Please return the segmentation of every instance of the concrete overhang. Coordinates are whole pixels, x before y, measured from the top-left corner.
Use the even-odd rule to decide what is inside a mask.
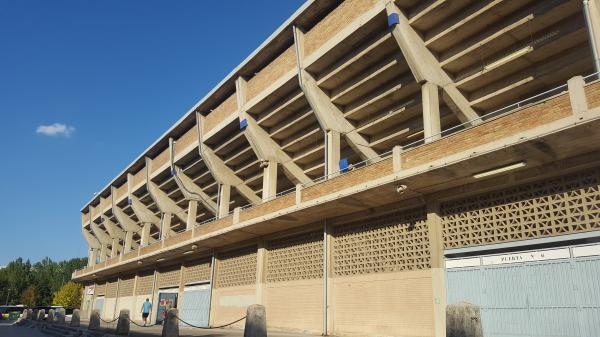
[[[101,196],[106,198],[110,193],[110,187],[115,184],[121,184],[126,181],[127,173],[135,173],[142,167],[147,156],[152,157],[168,147],[169,138],[177,138],[187,131],[195,122],[195,113],[199,111],[205,114],[235,91],[235,80],[241,76],[249,77],[259,71],[293,43],[293,34],[291,28],[295,25],[307,30],[343,1],[341,0],[308,0],[298,9],[273,33],[209,92],[195,104],[176,122],[122,171],[81,208],[81,212],[85,212],[89,205],[97,204]]]
[[[538,129],[515,134],[505,138],[437,160],[394,173],[358,186],[321,197],[316,200],[310,200],[265,216],[225,227],[139,257],[121,262],[74,277],[76,281],[90,281],[128,272],[160,263],[171,263],[186,258],[200,257],[211,253],[213,249],[229,245],[242,245],[249,240],[283,231],[358,212],[378,212],[382,209],[416,207],[424,204],[424,198],[434,195],[438,200],[442,200],[509,186],[586,168],[600,166],[600,107],[590,111],[584,120],[575,116],[567,117]],[[473,178],[474,174],[512,163],[526,161],[526,166],[520,169],[484,179]],[[407,186],[402,193],[396,192],[399,185]],[[193,254],[182,254],[191,250],[196,245]]]

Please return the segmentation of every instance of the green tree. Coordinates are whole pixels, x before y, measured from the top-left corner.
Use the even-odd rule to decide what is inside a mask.
[[[36,306],[37,302],[37,293],[34,287],[30,286],[25,289],[21,295],[21,303],[29,307],[33,307]]]
[[[24,292],[28,287],[32,287],[35,291],[36,297],[35,305],[51,305],[54,295],[66,282],[70,281],[72,272],[86,266],[87,262],[87,258],[76,258],[64,261],[55,262],[48,258],[44,258],[43,260],[32,265],[29,261],[25,261],[21,258],[17,258],[0,271],[0,304],[19,304],[23,302],[22,296]]]
[[[80,308],[82,296],[83,287],[79,284],[69,281],[60,288],[55,295],[53,299],[53,305],[58,305],[66,307]]]

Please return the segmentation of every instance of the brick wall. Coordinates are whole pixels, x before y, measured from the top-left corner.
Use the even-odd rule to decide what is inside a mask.
[[[309,31],[305,35],[305,39],[304,50],[305,56],[309,56],[330,39],[363,14],[376,5],[381,0],[346,0],[330,13],[322,20],[318,23]]]
[[[259,94],[275,82],[285,74],[296,68],[296,57],[294,44],[292,45],[248,81],[247,90],[247,101]]]
[[[302,191],[302,202],[308,201],[314,199],[340,191],[352,187],[369,182],[376,179],[389,175],[393,173],[392,158],[387,158],[377,163],[351,171],[340,176],[307,188]]]
[[[240,213],[240,221],[244,221],[268,214],[293,206],[295,203],[295,195],[296,194],[292,193],[272,200],[242,211]]]
[[[235,93],[230,96],[211,112],[208,114],[204,120],[203,131],[207,132],[211,130],[233,113],[237,111],[237,101]]]
[[[505,137],[555,121],[568,116],[572,113],[569,96],[565,94],[547,101],[489,121],[475,127],[462,131],[439,140],[407,151],[402,154],[402,168],[411,168],[438,159],[449,156],[474,147],[486,144]]]
[[[589,108],[594,108],[600,106],[600,81],[598,82],[592,83],[586,86],[585,89],[586,96]]]

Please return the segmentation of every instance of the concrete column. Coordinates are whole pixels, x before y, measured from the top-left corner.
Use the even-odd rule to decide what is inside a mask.
[[[339,164],[340,158],[340,133],[331,129],[326,132],[326,152],[327,156],[326,161],[327,175],[331,176],[332,174],[339,173],[340,168]]]
[[[256,298],[257,304],[264,304],[264,288],[266,280],[266,266],[267,250],[265,241],[261,239],[258,243],[257,251],[256,288]]]
[[[169,235],[169,234],[171,227],[172,214],[167,212],[165,214],[164,212],[161,221],[161,238],[162,240],[166,239]]]
[[[131,251],[133,239],[133,234],[135,234],[131,231],[127,231],[125,236],[125,240],[124,244],[123,253],[125,254]]]
[[[397,173],[401,171],[402,167],[402,147],[400,146],[394,146],[392,151],[393,165],[393,169],[394,173]]]
[[[108,246],[106,244],[102,243],[101,245],[100,254],[100,262],[105,261],[107,257],[108,253]]]
[[[119,250],[119,239],[117,238],[112,238],[111,249],[111,258],[114,258],[118,256]]]
[[[186,226],[186,230],[191,230],[195,227],[196,223],[196,219],[197,213],[198,202],[194,200],[189,200],[188,204],[188,208]]]
[[[94,248],[90,248],[88,258],[88,266],[90,266],[90,267],[96,264],[97,254],[98,250]]]
[[[276,195],[277,181],[277,162],[269,161],[263,169],[263,181],[262,200],[265,201],[275,196]]]
[[[585,82],[582,76],[577,76],[568,80],[567,84],[570,101],[573,115],[577,116],[581,116],[588,111],[588,105],[587,98],[585,92]]]
[[[421,86],[422,96],[423,122],[424,128],[424,135],[426,143],[439,139],[441,130],[439,103],[439,93],[438,86],[431,82],[426,82]]]
[[[219,199],[219,203],[218,218],[222,218],[228,215],[229,211],[230,195],[231,190],[231,186],[229,185],[224,184],[220,186]]]
[[[140,245],[142,247],[146,246],[149,244],[150,236],[151,223],[144,223],[142,226],[141,236]]]
[[[446,299],[445,282],[444,263],[442,233],[442,227],[439,202],[435,200],[427,200],[427,217],[428,237],[430,244],[431,265],[432,279],[432,286],[434,315],[434,337],[446,337]]]

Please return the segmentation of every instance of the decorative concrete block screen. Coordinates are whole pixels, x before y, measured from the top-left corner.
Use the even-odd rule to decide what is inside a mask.
[[[170,268],[165,270],[159,271],[157,277],[157,288],[161,288],[173,286],[179,286],[181,269],[179,265],[176,267]]]
[[[217,265],[216,287],[221,288],[230,287],[253,284],[256,283],[257,251],[256,246],[246,248],[221,254]]]
[[[204,261],[199,261],[199,262],[187,265],[184,267],[183,278],[183,283],[188,284],[195,283],[208,280],[212,277],[210,276],[211,270],[211,263],[209,259]]]
[[[351,223],[337,226],[333,228],[333,271],[335,276],[349,276],[374,273],[394,272],[430,268],[430,257],[425,208],[420,208],[396,213],[358,221]]]
[[[144,295],[151,294],[152,292],[154,278],[154,274],[152,273],[147,273],[145,274],[139,274],[137,279],[136,294],[137,295]]]
[[[274,240],[269,243],[269,249],[267,255],[267,273],[266,278],[267,282],[278,282],[322,278],[323,274],[323,231],[316,231],[282,239]]]
[[[600,229],[600,169],[595,169],[546,180],[522,185],[498,191],[481,194],[461,200],[446,203],[442,205],[442,215],[444,246],[448,248],[488,244],[596,230]]]

